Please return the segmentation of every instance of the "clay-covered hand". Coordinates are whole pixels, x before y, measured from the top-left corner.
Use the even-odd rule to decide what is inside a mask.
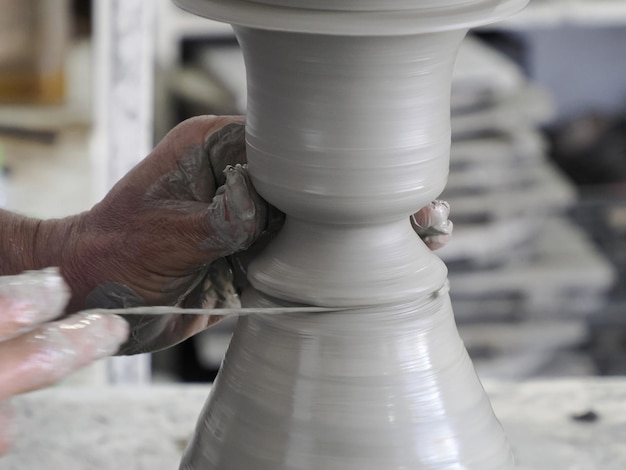
[[[63,272],[73,289],[72,309],[129,307],[141,305],[178,305],[196,307],[203,303],[202,288],[212,263],[221,258],[246,249],[259,237],[266,225],[267,207],[253,189],[244,167],[245,159],[244,121],[242,117],[197,117],[184,122],[171,131],[151,153],[122,179],[98,205],[75,220],[73,230],[69,230],[71,246],[63,263]],[[120,350],[123,354],[151,351],[171,346],[204,329],[219,318],[206,316],[178,315],[169,317],[128,317],[132,327],[130,341]]]
[[[444,246],[449,242],[453,228],[453,223],[449,220],[450,208],[449,204],[445,201],[441,200],[435,200],[411,216],[411,221],[413,228],[431,250],[436,250]]]
[[[99,315],[84,313],[76,314],[57,321],[53,321],[62,314],[70,292],[55,269],[47,269],[14,276],[0,277],[0,456],[8,450],[11,438],[11,418],[9,406],[5,401],[12,396],[51,385],[75,370],[97,359],[113,354],[128,335],[128,325],[124,319],[113,315]]]

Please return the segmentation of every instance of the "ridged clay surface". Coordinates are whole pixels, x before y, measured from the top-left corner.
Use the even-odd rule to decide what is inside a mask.
[[[504,470],[514,467],[508,444],[458,335],[447,295],[443,293],[425,300],[355,311],[311,315],[253,316],[240,319],[223,365],[181,465],[181,470],[244,470],[354,470],[447,469]],[[245,295],[244,302],[267,307],[275,304],[253,292]]]
[[[248,79],[247,152],[251,180],[261,196],[287,214],[282,232],[250,266],[248,274],[252,287],[243,297],[244,306],[269,307],[289,305],[358,306],[356,310],[307,315],[241,317],[222,368],[180,468],[187,470],[403,470],[508,470],[514,467],[511,451],[456,330],[448,296],[445,266],[414,233],[409,216],[438,196],[446,183],[450,145],[450,84],[455,55],[468,27],[492,21],[522,8],[526,0],[393,0],[387,1],[309,0],[176,0],[178,4],[194,12],[233,24],[244,53]]]

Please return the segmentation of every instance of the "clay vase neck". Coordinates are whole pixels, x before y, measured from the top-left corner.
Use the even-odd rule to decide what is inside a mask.
[[[260,195],[287,214],[287,224],[277,240],[250,266],[249,279],[256,289],[277,298],[325,306],[370,305],[415,298],[436,291],[445,283],[445,265],[428,250],[411,229],[408,216],[439,196],[447,180],[450,139],[449,101],[451,76],[455,55],[465,32],[459,31],[404,36],[376,37],[331,36],[267,31],[238,27],[234,28],[244,53],[249,87],[247,122],[248,161],[253,182]]]

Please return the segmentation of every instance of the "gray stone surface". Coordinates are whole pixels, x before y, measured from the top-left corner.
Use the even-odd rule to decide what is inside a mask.
[[[532,382],[519,385],[505,384],[492,384],[487,387],[496,413],[501,418],[522,470],[623,470],[626,465],[626,379],[607,380],[587,379]],[[594,411],[599,418],[594,422],[577,421],[572,417]]]
[[[140,388],[56,388],[16,398],[13,403],[20,418],[20,432],[13,452],[0,461],[0,470],[120,470],[175,470],[183,448],[193,429],[196,418],[209,391],[209,386],[160,386]],[[522,470],[620,470],[626,467],[626,380],[591,379],[534,381],[519,384],[492,382],[485,383],[495,410],[504,425]],[[594,411],[598,417],[595,422],[576,421],[571,417]]]

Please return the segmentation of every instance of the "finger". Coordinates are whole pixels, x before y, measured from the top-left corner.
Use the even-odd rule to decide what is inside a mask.
[[[245,131],[242,124],[243,118],[235,116],[216,117],[212,116],[200,116],[185,121],[176,127],[158,144],[149,157],[139,164],[138,171],[141,180],[147,184],[145,198],[150,204],[175,209],[180,205],[184,206],[190,202],[210,202],[214,196],[217,188],[225,182],[223,171],[228,164],[245,163]],[[132,184],[137,186],[137,181],[133,179]]]
[[[61,315],[70,295],[69,290],[56,268],[49,268],[39,271],[31,271],[19,275],[0,277],[0,341],[40,323],[56,318]]]
[[[241,116],[216,116],[209,115],[205,116],[197,116],[186,120],[174,127],[159,143],[153,151],[168,160],[172,154],[179,157],[186,153],[187,149],[191,146],[195,146],[206,147],[212,135],[221,129],[231,124],[244,124],[245,118]]]
[[[234,277],[233,270],[226,258],[220,258],[212,262],[201,275],[202,278],[192,290],[185,296],[180,305],[184,308],[201,308],[205,309],[228,308],[241,308],[241,302],[237,291],[234,284]]]
[[[430,250],[434,251],[439,249],[445,246],[450,240],[450,235],[435,235],[431,236],[428,236],[422,239]]]
[[[415,231],[431,250],[436,250],[441,248],[447,244],[450,240],[453,228],[453,223],[448,219],[450,212],[450,205],[445,201],[439,200],[435,200],[411,216],[411,223]]]
[[[418,212],[413,215],[413,219],[421,228],[426,229],[432,228],[437,229],[447,226],[450,213],[450,206],[446,201],[436,200],[419,210]]]
[[[233,166],[246,163],[245,125],[241,122],[235,122],[226,125],[220,129],[210,134],[207,140],[206,148],[213,173],[214,179],[218,187],[226,183],[226,179],[224,171],[228,166]]]
[[[59,321],[42,325],[26,333],[0,343],[0,401],[14,395],[51,385],[72,372],[96,360],[115,353],[128,334],[128,325],[122,318],[112,315],[80,313]]]
[[[130,334],[128,338],[118,349],[116,355],[127,355],[154,352],[172,346],[205,329],[220,320],[219,316],[184,315],[152,316],[148,315],[129,315],[124,317],[129,326]],[[110,282],[101,284],[92,291],[86,299],[86,308],[95,309],[127,308],[146,304],[145,300],[126,285]],[[196,304],[187,306],[185,298],[183,307],[199,307],[201,300]],[[201,283],[198,288],[202,288]]]
[[[243,166],[228,167],[225,173],[227,182],[218,189],[215,197],[206,214],[204,227],[206,239],[202,247],[213,252],[213,260],[248,248],[259,236],[267,224],[267,205],[255,191],[248,176],[247,171]]]
[[[267,225],[259,237],[250,247],[243,251],[236,253],[229,257],[230,264],[233,270],[233,283],[240,292],[249,285],[248,281],[247,274],[249,264],[259,255],[276,236],[284,224],[286,215],[271,205],[267,204]]]
[[[14,438],[15,432],[13,421],[13,415],[12,410],[8,404],[0,404],[0,459],[3,454],[8,452]]]

